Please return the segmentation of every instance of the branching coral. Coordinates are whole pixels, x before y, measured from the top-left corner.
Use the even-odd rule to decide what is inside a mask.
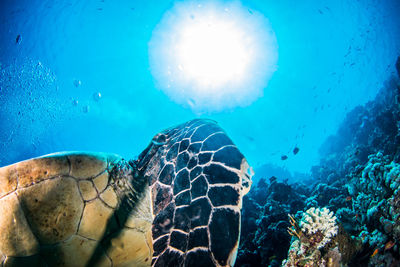
[[[320,208],[309,208],[303,215],[300,225],[303,233],[309,237],[311,244],[319,249],[323,248],[331,239],[331,238],[337,234],[338,228],[336,224],[336,218],[330,210],[326,208],[318,209]]]
[[[331,242],[334,236],[336,236],[338,232],[338,227],[336,224],[336,218],[333,213],[326,208],[319,209],[313,207],[304,212],[299,224],[290,214],[289,216],[290,223],[292,227],[288,228],[288,232],[292,237],[292,242],[287,260],[283,262],[283,266],[331,266],[332,261],[339,262],[341,257],[338,248],[329,249],[328,246]],[[320,252],[325,249],[325,252]]]

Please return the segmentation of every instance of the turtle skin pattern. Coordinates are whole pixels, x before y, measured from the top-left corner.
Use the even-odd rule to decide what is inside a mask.
[[[235,260],[239,241],[242,196],[249,191],[251,183],[250,167],[242,154],[227,135],[214,121],[197,119],[167,130],[156,135],[150,144],[139,156],[139,168],[149,180],[154,218],[152,229],[153,246],[154,250],[151,266],[232,266]]]

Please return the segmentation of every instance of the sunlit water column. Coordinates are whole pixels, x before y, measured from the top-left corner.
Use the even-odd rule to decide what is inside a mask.
[[[276,68],[278,58],[276,37],[268,21],[261,13],[249,9],[237,3],[201,2],[175,3],[172,9],[167,11],[153,32],[149,45],[150,66],[157,87],[162,90],[175,102],[191,108],[194,112],[213,112],[238,106],[246,106],[263,95],[263,91]]]

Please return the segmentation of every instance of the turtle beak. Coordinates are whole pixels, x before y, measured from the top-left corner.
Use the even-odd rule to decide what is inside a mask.
[[[254,172],[252,167],[250,167],[250,166],[245,158],[243,158],[241,165],[240,173],[241,181],[241,195],[242,197],[248,193],[250,191],[252,183],[252,177],[254,176]]]

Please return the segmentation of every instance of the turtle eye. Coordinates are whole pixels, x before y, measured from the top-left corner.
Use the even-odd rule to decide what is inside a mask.
[[[152,143],[155,145],[164,145],[166,143],[166,139],[167,139],[165,134],[159,133],[161,134],[159,134],[153,138]]]

